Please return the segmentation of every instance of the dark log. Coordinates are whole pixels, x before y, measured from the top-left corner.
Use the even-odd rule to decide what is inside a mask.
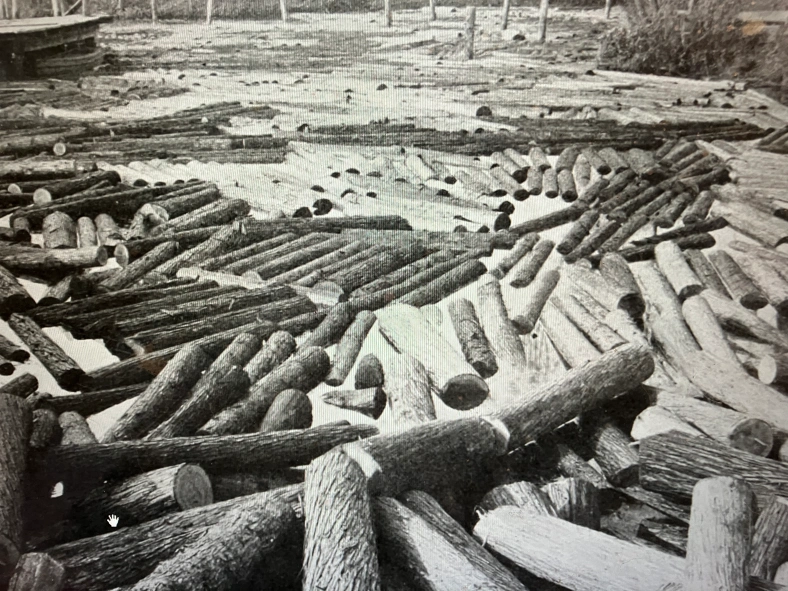
[[[312,233],[293,240],[282,240],[268,239],[261,243],[267,245],[264,250],[247,248],[243,252],[254,253],[229,264],[225,264],[221,269],[228,273],[241,274],[253,269],[267,262],[273,258],[280,257],[323,242],[331,238],[332,234],[322,233]]]
[[[97,439],[90,428],[85,418],[81,415],[72,411],[67,411],[58,415],[58,422],[62,431],[60,445],[79,445],[89,443],[97,443]]]
[[[560,279],[560,275],[559,271],[554,269],[541,274],[532,288],[529,295],[521,300],[518,299],[516,310],[522,311],[512,315],[512,322],[521,334],[530,334],[534,329],[544,307],[551,296]]]
[[[20,556],[8,587],[9,591],[62,591],[65,581],[65,570],[62,564],[45,553],[27,553]]]
[[[96,414],[141,394],[149,384],[145,382],[106,390],[99,390],[72,395],[53,397],[47,404],[59,413],[76,412],[86,417]],[[153,377],[148,373],[149,378]]]
[[[30,242],[31,229],[29,221],[24,217],[18,217],[11,222],[11,227],[14,232],[14,239],[19,242]]]
[[[655,159],[659,159],[663,166],[670,167],[681,159],[699,150],[697,146],[694,142],[690,142],[682,138],[677,141],[668,152],[663,155],[658,156],[655,152]]]
[[[676,164],[675,168],[680,170],[678,177],[680,179],[696,177],[707,174],[712,171],[721,164],[720,158],[713,154],[709,154],[694,162],[690,161],[686,162],[681,161]]]
[[[746,481],[761,501],[767,500],[771,495],[780,494],[781,488],[788,477],[788,471],[783,463],[754,455],[711,440],[676,432],[669,432],[640,440],[639,452],[641,485],[646,489],[680,497],[689,498],[696,483],[703,478],[718,476],[728,476]]]
[[[362,309],[356,316],[341,338],[333,357],[331,370],[326,378],[325,382],[332,386],[339,386],[344,383],[356,361],[359,352],[368,333],[376,321],[376,316],[371,312]]]
[[[511,271],[511,278],[509,282],[512,287],[520,288],[528,286],[534,280],[552,252],[555,245],[553,241],[545,239],[541,239],[528,254],[523,257],[521,261],[517,263]]]
[[[597,171],[601,175],[605,175],[611,172],[611,168],[605,160],[600,155],[597,151],[590,147],[582,149],[581,153],[588,161],[591,167]]]
[[[783,563],[788,552],[788,500],[782,496],[773,496],[762,509],[754,525],[749,563],[749,574],[770,581],[774,580],[779,567]]]
[[[292,233],[287,233],[240,248],[231,251],[205,260],[198,265],[205,270],[225,270],[228,266],[256,255],[276,249],[281,246],[292,241],[296,240],[297,236]]]
[[[471,259],[462,263],[420,287],[395,299],[395,303],[411,305],[417,307],[435,303],[460,289],[488,271],[484,264],[477,260]]]
[[[429,374],[422,363],[414,357],[406,353],[392,359],[392,365],[388,368],[384,385],[388,405],[394,421],[404,429],[436,419],[435,409],[432,400]]]
[[[324,255],[318,257],[289,271],[284,272],[273,277],[272,280],[282,283],[290,283],[297,282],[315,273],[319,273],[333,265],[348,259],[362,252],[366,246],[362,241],[353,241]]]
[[[695,224],[705,220],[708,215],[712,205],[716,199],[716,194],[712,191],[706,190],[701,192],[695,200],[687,208],[684,213],[682,220],[685,225]]]
[[[558,171],[557,176],[558,191],[562,198],[566,202],[572,202],[577,200],[578,196],[578,193],[571,167]]]
[[[33,412],[33,418],[32,429],[29,442],[29,449],[39,451],[58,443],[62,433],[58,420],[57,414],[49,408],[36,408]]]
[[[17,312],[24,312],[36,306],[36,303],[23,286],[19,283],[15,276],[8,271],[5,267],[0,265],[0,314],[5,315]]]
[[[259,431],[264,432],[280,431],[296,429],[304,429],[310,427],[313,421],[312,405],[310,399],[300,390],[288,389],[277,395],[269,408],[260,424]]]
[[[352,459],[337,449],[313,461],[307,469],[304,487],[305,540],[304,545],[304,584],[306,588],[334,590],[380,590],[375,530],[373,529],[371,501],[364,472]],[[324,502],[328,498],[332,499],[331,503]]]
[[[722,202],[718,200],[714,202],[709,215],[723,217],[730,225],[734,229],[758,242],[774,249],[778,246],[788,241],[788,221],[779,219],[748,204],[744,201],[734,201]]]
[[[656,161],[650,152],[636,148],[632,148],[626,154],[626,159],[635,173],[641,178],[650,179],[658,179],[665,176],[665,174]]]
[[[138,259],[137,259],[120,271],[98,285],[99,292],[113,291],[125,288],[132,285],[146,274],[172,258],[178,252],[178,246],[175,241],[163,243],[159,245]]]
[[[498,366],[494,355],[490,347],[489,341],[481,325],[472,302],[464,298],[460,298],[449,303],[448,309],[454,330],[466,359],[482,378],[489,378],[498,371]]]
[[[356,365],[356,371],[354,381],[355,390],[360,390],[369,388],[382,387],[384,383],[385,375],[383,367],[380,361],[376,355],[370,353],[361,358]]]
[[[600,520],[599,491],[595,485],[588,481],[580,478],[563,478],[545,485],[542,489],[550,499],[556,510],[557,516],[564,520],[580,526],[596,530],[600,529]]]
[[[115,246],[115,256],[122,265],[128,264],[131,260],[144,254],[159,244],[173,240],[177,241],[181,249],[186,250],[205,242],[220,230],[225,229],[226,234],[233,232],[220,226],[210,226],[210,227],[169,234],[153,237],[143,238],[114,243],[114,238],[109,244]],[[201,255],[200,262],[211,255]],[[207,246],[216,246],[213,242]],[[97,222],[97,228],[101,227]],[[99,243],[101,239],[99,232]],[[95,219],[99,221],[99,216]]]
[[[323,393],[322,398],[323,402],[341,408],[359,412],[374,419],[379,418],[386,406],[387,401],[386,394],[381,386],[352,390],[330,390]]]
[[[758,366],[758,379],[767,385],[771,385],[783,391],[788,387],[788,353],[783,353],[779,355],[772,355],[763,357]]]
[[[384,337],[401,353],[406,353],[425,363],[434,392],[442,401],[452,408],[466,410],[478,406],[489,395],[489,388],[476,371],[441,335],[437,334],[420,311],[412,306],[401,304],[387,306],[378,315],[379,328]]]
[[[48,249],[59,248],[66,248],[73,249],[77,248],[77,238],[76,225],[73,219],[67,214],[60,212],[54,212],[43,219],[42,226],[42,232],[44,247]]]
[[[389,247],[387,244],[381,243],[372,245],[366,244],[364,248],[351,255],[343,260],[337,261],[323,268],[314,270],[295,282],[298,284],[310,287],[315,285],[331,276],[342,273],[350,269],[354,268],[360,264],[377,256]],[[334,285],[333,289],[339,291],[338,287]]]
[[[282,330],[286,331],[293,336],[298,336],[308,331],[316,329],[327,316],[326,311],[318,310],[320,311],[301,314],[290,319],[285,320],[278,323],[278,327]]]
[[[590,294],[593,298],[609,310],[623,310],[632,318],[636,320],[642,317],[645,310],[644,300],[637,286],[633,286],[629,278],[630,274],[615,254],[609,258],[608,276],[574,265],[566,269],[568,278]],[[615,282],[608,280],[608,277],[616,278]]]
[[[250,380],[243,368],[260,348],[262,339],[258,335],[242,333],[215,359],[193,386],[189,396],[172,415],[162,422],[147,435],[146,439],[158,439],[193,435],[208,420],[223,409],[244,397],[251,385]]]
[[[249,203],[242,199],[223,199],[194,210],[170,220],[161,226],[157,226],[153,233],[158,234],[169,231],[180,232],[207,226],[224,224],[249,214],[251,207]]]
[[[18,183],[22,181],[33,181],[70,178],[86,172],[94,172],[97,166],[93,163],[83,163],[73,160],[30,161],[25,160],[0,163],[0,180]]]
[[[243,232],[243,224],[235,223],[228,226],[224,226],[207,236],[203,237],[189,248],[185,248],[180,238],[186,232],[178,232],[156,244],[174,239],[178,242],[181,249],[181,253],[166,263],[159,266],[155,271],[166,276],[173,276],[181,266],[194,266],[209,258],[223,254],[250,243],[252,239],[248,234]],[[135,241],[124,244],[130,249]]]
[[[691,268],[699,278],[705,288],[712,290],[724,297],[732,299],[728,290],[709,259],[703,252],[693,249],[688,249],[684,251],[684,256]]]
[[[692,508],[687,545],[685,574],[683,581],[684,587],[691,590],[708,591],[719,589],[728,589],[732,591],[745,591],[749,576],[747,565],[749,555],[754,507],[754,499],[749,487],[745,482],[725,477],[713,477],[700,480],[693,489]]]
[[[544,231],[561,226],[578,219],[588,209],[588,205],[584,203],[577,203],[570,206],[523,223],[510,227],[509,232],[518,236],[530,233],[535,233]]]
[[[496,267],[489,271],[490,274],[499,279],[503,278],[517,263],[521,259],[530,252],[539,240],[538,234],[527,234],[518,240],[513,249],[503,257]]]
[[[370,282],[379,275],[388,273],[396,270],[423,257],[426,253],[425,249],[421,243],[417,242],[400,247],[385,249],[374,257],[365,260],[357,265],[326,277],[326,281],[336,285],[346,294]]]
[[[653,224],[655,228],[671,228],[679,218],[682,212],[694,201],[695,197],[692,193],[687,192],[683,192],[672,199],[670,203],[663,208],[653,219]]]
[[[156,205],[164,209],[168,214],[170,219],[177,218],[195,210],[202,208],[216,201],[220,200],[221,196],[220,192],[217,186],[213,184],[201,184],[188,187],[165,199],[157,201]]]
[[[116,185],[121,181],[120,175],[114,171],[98,171],[86,175],[45,185],[36,189],[34,193],[35,203],[41,205],[46,204],[66,196],[81,192],[103,181]]]
[[[72,391],[79,389],[79,384],[85,377],[85,373],[55,342],[51,340],[33,320],[26,316],[18,314],[12,314],[8,321],[9,326],[55,379],[62,388]]]
[[[637,245],[656,244],[667,241],[690,236],[705,232],[711,232],[726,227],[727,223],[724,219],[717,217],[713,217],[693,225],[685,226],[666,232],[634,241],[633,244]]]
[[[608,214],[610,218],[622,222],[626,217],[626,215],[650,203],[655,199],[660,196],[667,187],[661,185],[653,186],[647,181],[632,180],[622,191],[600,205],[600,211]]]
[[[90,248],[80,249],[73,248],[52,250],[30,248],[13,250],[0,250],[0,264],[12,271],[38,278],[59,280],[65,275],[81,269],[105,265],[108,259],[107,250],[102,246]]]
[[[24,398],[36,392],[38,388],[38,381],[36,377],[28,373],[23,373],[0,387],[0,394],[2,394]]]
[[[292,508],[279,501],[266,501],[231,510],[214,525],[204,530],[204,535],[197,541],[184,547],[182,551],[167,560],[161,561],[151,573],[131,588],[135,591],[174,590],[187,587],[196,591],[230,591],[247,585],[253,573],[263,567],[267,558],[283,546],[287,537],[294,526],[296,518]]]
[[[608,480],[615,486],[626,487],[637,483],[638,477],[638,456],[631,446],[632,441],[610,418],[595,419],[589,430],[589,442],[594,458]]]
[[[637,178],[633,170],[626,170],[615,174],[611,177],[607,186],[600,191],[599,198],[601,202],[605,202],[609,200],[620,193]]]
[[[308,246],[278,257],[269,255],[270,259],[261,265],[255,267],[251,270],[258,278],[265,280],[271,279],[281,274],[287,272],[324,255],[335,251],[348,244],[348,238],[341,236],[337,236]]]
[[[308,392],[323,380],[330,368],[330,361],[326,352],[320,347],[302,345],[296,353],[254,384],[246,398],[229,407],[214,417],[199,430],[197,434],[223,435],[248,432],[258,426],[278,394],[287,389],[293,389]]]
[[[141,437],[166,420],[186,397],[203,372],[211,363],[211,358],[198,344],[190,343],[182,348],[153,380],[147,388],[105,434],[102,442],[108,443]]]
[[[490,233],[468,232],[438,232],[417,230],[413,231],[398,231],[374,232],[367,230],[356,230],[350,229],[342,232],[355,239],[366,241],[369,245],[384,244],[397,246],[414,242],[421,242],[427,249],[470,250],[476,250],[480,249],[487,253],[483,256],[490,256],[495,249],[510,250],[516,242],[518,235],[510,231],[501,231]]]
[[[705,233],[700,233],[687,236],[676,240],[675,243],[680,249],[702,249],[714,247],[716,243],[715,239],[711,234]],[[620,250],[619,253],[629,262],[647,261],[654,258],[654,254],[655,244],[643,244],[645,245],[631,247]],[[598,263],[601,256],[595,254],[588,258],[593,263]]]
[[[589,232],[588,236],[584,238],[580,244],[564,256],[564,261],[569,264],[573,263],[592,254],[598,249],[619,230],[622,224],[618,221],[610,219],[602,220],[601,217],[597,226]]]
[[[0,398],[0,440],[0,472],[4,483],[0,490],[0,581],[7,581],[22,551],[22,528],[23,480],[27,464],[27,453],[28,441],[32,428],[32,414],[25,402],[18,397],[2,394]]]
[[[312,346],[327,347],[339,341],[341,337],[354,320],[355,316],[353,308],[348,302],[341,302],[336,304],[330,309],[325,318],[312,332],[301,345],[302,348]]]
[[[296,349],[296,342],[293,336],[289,333],[285,331],[277,331],[271,335],[265,343],[253,357],[249,360],[244,369],[248,376],[251,384],[254,384],[269,373],[291,355]]]
[[[581,195],[580,202],[584,203],[590,206],[599,198],[602,193],[609,185],[609,180],[603,177],[598,177],[596,180],[586,186],[583,190]]]

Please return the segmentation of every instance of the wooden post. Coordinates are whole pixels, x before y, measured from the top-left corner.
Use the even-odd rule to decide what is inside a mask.
[[[501,30],[506,30],[508,26],[508,20],[511,0],[504,0],[502,10]]]
[[[750,488],[745,482],[726,477],[701,479],[695,486],[693,492],[683,589],[687,591],[715,591],[721,589],[732,591],[746,591],[748,580],[748,560],[750,548],[754,507],[754,499]]]
[[[376,591],[380,589],[380,581],[375,533],[373,527],[371,501],[365,474],[355,461],[341,451],[336,450],[313,460],[306,471],[304,490],[305,539],[304,544],[304,588],[331,591],[349,590],[358,591]]]
[[[474,43],[475,29],[476,7],[470,6],[468,11],[464,26],[464,35],[465,39],[464,54],[465,59],[470,60],[474,59]]]
[[[391,0],[384,0],[384,18],[386,27],[391,27],[393,19],[392,15],[392,11]]]

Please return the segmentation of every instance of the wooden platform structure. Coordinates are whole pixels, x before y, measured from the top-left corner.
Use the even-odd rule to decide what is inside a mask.
[[[22,78],[30,66],[34,64],[36,53],[62,48],[66,49],[81,43],[89,47],[95,46],[95,38],[100,24],[111,22],[113,17],[106,15],[90,16],[73,15],[69,16],[36,18],[0,21],[0,78]]]

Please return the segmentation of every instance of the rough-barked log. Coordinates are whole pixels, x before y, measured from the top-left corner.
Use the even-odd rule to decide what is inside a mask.
[[[717,197],[713,191],[709,190],[705,190],[700,193],[693,203],[688,205],[682,218],[683,224],[688,225],[698,223],[706,219],[713,204]]]
[[[366,241],[369,245],[384,244],[397,246],[414,242],[421,242],[427,249],[472,250],[483,249],[487,254],[483,256],[490,256],[495,249],[508,250],[512,249],[519,236],[511,230],[488,233],[470,232],[446,232],[417,230],[411,231],[404,231],[388,230],[384,232],[375,232],[368,230],[349,229],[342,232],[356,239]]]
[[[14,240],[20,242],[30,242],[31,228],[28,218],[18,217],[11,222],[11,228],[14,232]]]
[[[556,169],[550,168],[543,172],[542,177],[542,183],[544,194],[547,197],[552,199],[557,197],[560,193]]]
[[[199,267],[211,271],[215,271],[223,269],[246,258],[272,250],[296,239],[296,234],[290,233],[285,233],[268,239],[257,242],[250,245],[235,249],[229,252],[206,259],[199,263]]]
[[[307,395],[298,390],[288,389],[277,395],[261,422],[258,431],[264,432],[278,431],[309,428],[313,421],[312,404]]]
[[[312,332],[301,345],[301,348],[310,346],[327,347],[338,342],[347,329],[351,324],[355,317],[354,308],[347,302],[341,302],[334,305],[328,312],[324,319]]]
[[[609,185],[609,180],[603,177],[599,177],[585,187],[584,187],[580,197],[580,202],[584,203],[590,206],[599,198],[601,194]],[[567,199],[561,192],[564,199],[568,201],[572,201],[572,199]]]
[[[596,530],[600,529],[600,520],[599,491],[594,484],[581,478],[561,478],[542,487],[543,491],[547,494],[556,510],[557,516],[566,521],[585,527]]]
[[[588,207],[587,203],[576,203],[556,211],[511,227],[508,231],[516,236],[521,236],[530,233],[536,233],[541,232],[558,227],[578,219],[587,211]]]
[[[555,466],[559,473],[568,478],[577,478],[590,482],[600,490],[603,490],[609,487],[607,480],[594,468],[567,445],[549,436],[540,439],[540,445],[545,444],[549,448],[554,449],[556,456]]]
[[[613,174],[610,178],[607,186],[601,189],[599,196],[600,201],[604,203],[620,193],[622,191],[636,179],[636,174],[630,169]]]
[[[409,354],[423,362],[428,372],[434,393],[450,407],[461,410],[467,410],[477,406],[486,399],[489,393],[489,388],[476,371],[459,352],[452,347],[435,331],[417,308],[402,304],[388,306],[378,313],[379,328],[384,337],[400,352]]]
[[[754,525],[749,562],[749,574],[770,581],[774,580],[778,569],[785,560],[788,550],[788,500],[782,496],[773,496],[762,509]]]
[[[253,384],[269,373],[291,355],[296,349],[296,342],[293,336],[289,332],[283,331],[277,331],[270,336],[265,343],[253,357],[249,360],[244,369],[248,376],[251,383]]]
[[[165,199],[157,201],[156,205],[164,209],[172,220],[193,211],[208,205],[220,199],[220,192],[217,186],[213,184],[204,185],[200,184],[185,187],[182,194],[180,191]]]
[[[29,442],[29,449],[39,451],[58,443],[61,435],[61,429],[58,420],[57,414],[49,408],[36,408],[33,412],[33,418],[32,429]]]
[[[530,195],[538,195],[542,193],[543,189],[543,172],[537,167],[531,167],[528,172],[527,178],[524,184],[525,188]]]
[[[601,217],[596,226],[574,249],[564,256],[564,261],[569,264],[573,264],[583,258],[588,257],[596,251],[621,228],[621,222],[607,218],[603,221]]]
[[[752,206],[747,205],[745,201],[731,201],[723,202],[718,200],[714,202],[709,215],[722,217],[729,223],[732,228],[756,241],[769,247],[774,248],[788,241],[788,221],[777,218]]]
[[[569,146],[564,148],[559,155],[555,165],[555,170],[560,173],[563,170],[571,170],[577,158],[580,154],[580,148],[573,146]]]
[[[744,272],[752,279],[755,284],[766,297],[768,301],[780,315],[788,315],[788,282],[769,261],[765,261],[749,253],[736,252],[735,259],[739,264]]]
[[[731,296],[723,281],[710,260],[703,252],[693,249],[688,249],[684,251],[684,256],[690,266],[699,278],[706,289],[710,289],[731,300]]]
[[[20,161],[3,162],[0,166],[0,180],[14,182],[72,178],[81,174],[96,171],[96,163],[86,163],[70,160],[35,161],[19,160]]]
[[[528,175],[528,168],[520,165],[516,162],[504,152],[493,152],[490,158],[493,163],[503,168],[505,172],[511,176],[519,183],[521,183],[525,181]]]
[[[504,170],[497,166],[490,169],[489,173],[492,178],[493,185],[501,192],[496,194],[502,195],[509,194],[514,200],[523,201],[529,197],[530,193],[527,189],[523,187]]]
[[[558,191],[562,198],[566,202],[573,202],[577,200],[578,196],[578,191],[571,168],[569,168],[558,171],[557,176]],[[592,201],[588,200],[583,202],[589,203]]]
[[[305,248],[320,244],[332,238],[332,234],[324,233],[313,233],[293,239],[295,235],[287,232],[287,240],[275,236],[261,242],[257,245],[250,245],[239,252],[245,256],[227,264],[223,260],[221,270],[228,273],[241,274],[256,268],[275,258],[298,252]],[[266,247],[261,248],[262,244]]]
[[[54,212],[43,219],[42,226],[42,233],[44,248],[50,249],[61,248],[77,248],[78,241],[77,236],[76,224],[70,216],[61,212]]]
[[[618,173],[628,169],[630,164],[624,160],[624,159],[614,148],[606,147],[599,150],[598,154],[609,166],[613,173]]]
[[[146,389],[104,435],[103,442],[108,443],[141,437],[166,420],[186,397],[203,372],[211,363],[211,358],[199,345],[189,344],[182,348],[153,380]]]
[[[536,244],[531,251],[522,258],[512,269],[510,273],[511,277],[509,282],[511,286],[518,288],[527,287],[534,280],[552,252],[555,245],[553,241],[546,239],[541,239]]]
[[[526,255],[534,248],[539,239],[538,234],[527,234],[519,239],[512,250],[504,256],[495,268],[488,272],[500,280]]]
[[[123,236],[114,220],[109,214],[101,213],[95,217],[94,221],[95,225],[97,244],[109,247],[114,246],[123,239]]]
[[[589,426],[589,445],[594,458],[608,480],[615,486],[626,487],[637,483],[638,475],[638,456],[630,445],[632,441],[610,418],[596,417],[589,420],[593,423]]]
[[[652,222],[655,228],[669,228],[673,227],[683,211],[695,200],[695,195],[689,192],[683,192],[670,200],[672,201],[653,217]]]
[[[316,269],[295,282],[299,285],[303,285],[309,287],[313,286],[326,279],[334,275],[339,274],[351,269],[364,262],[374,258],[391,246],[382,243],[373,245],[365,244],[363,248],[346,258],[332,263],[325,267]],[[332,286],[335,291],[339,291],[338,286]],[[309,235],[308,235],[300,240],[307,240]]]
[[[32,412],[25,402],[20,398],[6,394],[0,394],[0,438],[3,442],[0,446],[0,472],[4,483],[0,490],[0,580],[6,581],[18,560],[23,548],[22,528],[23,480],[27,464],[27,453],[28,441],[32,428]]]
[[[120,271],[98,285],[99,292],[113,291],[131,286],[142,277],[163,263],[171,259],[178,252],[178,245],[176,241],[162,243],[141,257],[137,259]]]
[[[322,347],[302,345],[293,356],[286,360],[252,386],[247,397],[224,410],[204,425],[197,434],[223,435],[248,432],[258,426],[278,394],[287,389],[293,389],[308,392],[322,381],[330,369],[330,360]]]
[[[148,203],[138,209],[133,218],[126,233],[127,238],[132,239],[144,238],[150,235],[156,235],[156,229],[166,224],[169,218],[167,211],[155,203]]]
[[[560,254],[565,255],[569,253],[577,247],[588,235],[592,228],[598,221],[600,214],[597,209],[589,209],[583,213],[575,222],[559,244],[556,249]]]
[[[217,256],[247,245],[252,240],[248,233],[244,232],[244,225],[239,222],[235,222],[231,225],[224,226],[206,236],[200,238],[193,246],[186,248],[180,237],[190,231],[182,232],[177,232],[171,235],[165,233],[166,239],[151,245],[150,248],[162,242],[173,240],[179,242],[180,254],[155,269],[156,272],[166,276],[173,276],[181,266],[194,266],[212,257]],[[127,248],[131,248],[135,241],[124,243]]]
[[[702,249],[714,247],[716,243],[715,237],[708,233],[698,233],[680,238],[674,242],[681,250],[690,249]],[[655,258],[654,254],[655,244],[646,244],[639,246],[635,246],[626,248],[619,251],[622,257],[629,262],[645,261]],[[588,258],[594,264],[598,263],[600,256],[596,254]]]
[[[689,529],[683,586],[688,591],[711,591],[719,589],[734,591],[745,591],[749,576],[747,565],[749,555],[754,507],[754,500],[749,487],[745,482],[727,477],[713,477],[700,480],[693,489],[691,515]]]
[[[610,265],[606,274],[597,273],[576,264],[567,268],[567,277],[573,282],[586,291],[606,308],[610,310],[622,310],[635,320],[641,318],[645,310],[644,300],[639,290],[629,281],[629,275],[620,262],[616,262],[619,257],[613,256],[610,261]]]
[[[0,394],[24,398],[36,392],[38,388],[38,379],[30,373],[23,373],[0,387]]]
[[[580,367],[599,357],[600,353],[578,328],[570,321],[554,302],[550,301],[545,304],[540,318],[540,322],[551,342],[567,366],[574,368]]]
[[[726,219],[719,217],[712,217],[697,223],[682,227],[666,232],[633,241],[636,246],[652,244],[656,244],[667,241],[691,236],[724,228],[728,225]]]
[[[701,348],[724,362],[732,370],[743,370],[735,353],[729,343],[713,312],[705,299],[698,295],[687,298],[682,305],[684,319]]]
[[[488,271],[486,265],[475,259],[470,259],[457,265],[418,288],[411,291],[394,299],[395,303],[417,307],[436,303],[470,283]],[[411,289],[412,284],[406,287]],[[384,297],[390,294],[384,293]],[[375,300],[380,303],[379,299]]]
[[[83,191],[102,181],[106,181],[116,186],[121,180],[120,175],[114,171],[98,171],[89,174],[45,185],[36,189],[34,193],[35,204],[46,204],[66,196]]]
[[[70,411],[59,414],[58,421],[62,431],[60,445],[79,445],[89,443],[97,443],[97,439],[90,428],[85,418],[81,415],[73,411]]]
[[[573,296],[568,295],[564,297],[556,297],[552,300],[555,305],[594,345],[598,350],[603,352],[608,351],[627,342],[610,327],[596,317],[588,310]]]
[[[519,481],[512,483],[496,486],[485,494],[479,504],[479,508],[484,511],[491,511],[502,506],[513,506],[525,509],[530,513],[553,516],[557,516],[557,512],[548,495],[534,484],[526,481]]]
[[[316,329],[325,318],[327,316],[326,312],[322,310],[318,310],[317,312],[313,312],[302,314],[278,323],[278,327],[282,330],[286,331],[293,336],[298,336],[303,334],[308,331]]]
[[[381,386],[352,390],[330,390],[323,393],[322,398],[323,402],[341,408],[359,412],[374,419],[378,419],[386,407],[387,399],[386,394]]]
[[[454,330],[466,359],[483,378],[491,377],[498,371],[498,367],[495,356],[491,349],[489,341],[481,325],[472,302],[464,298],[460,298],[449,303],[448,309]]]
[[[408,245],[383,250],[375,256],[361,262],[357,265],[327,277],[326,280],[336,285],[346,294],[370,282],[378,276],[394,271],[425,256],[427,253],[422,243],[416,242]]]
[[[665,154],[660,156],[655,155],[655,159],[659,159],[661,164],[666,167],[672,167],[677,162],[683,158],[699,150],[697,146],[694,142],[690,142],[682,138]]]
[[[74,274],[67,276],[53,284],[49,286],[44,294],[38,302],[38,306],[47,306],[65,302],[71,297],[75,284],[81,280],[78,275]]]
[[[107,250],[102,246],[89,248],[47,249],[39,249],[31,248],[11,250],[0,249],[0,264],[12,271],[22,274],[46,280],[59,280],[65,275],[82,269],[106,265],[108,258]]]
[[[24,363],[30,358],[30,354],[20,346],[14,343],[0,334],[0,357],[9,361],[13,361],[19,363]],[[13,371],[13,366],[11,366],[11,371],[8,375]]]
[[[759,363],[757,370],[758,379],[764,383],[784,391],[788,388],[788,353],[784,353],[777,355],[769,355],[762,358]]]
[[[224,224],[248,215],[251,209],[251,205],[243,199],[222,199],[169,220],[167,223],[157,226],[152,233],[157,234],[169,232],[180,232],[207,226]]]
[[[325,381],[332,386],[339,386],[345,382],[356,360],[367,334],[371,329],[377,318],[372,312],[363,310],[358,312],[354,320],[347,329],[338,343],[332,362],[332,367]]]
[[[349,239],[340,235],[304,247],[280,256],[273,256],[269,253],[269,259],[261,265],[253,267],[252,272],[261,279],[266,280],[272,279],[281,274],[285,273],[313,260],[336,251],[347,245]]]
[[[385,375],[383,367],[378,357],[374,354],[370,353],[361,358],[356,365],[356,371],[354,379],[354,385],[357,390],[376,387],[382,387],[385,379]]]
[[[62,564],[55,560],[45,553],[26,553],[19,557],[8,587],[9,591],[59,591],[63,588],[65,581],[65,570]]]
[[[689,266],[675,242],[668,241],[655,245],[655,258],[660,269],[668,280],[681,301],[698,294],[703,290],[703,285]]]
[[[108,245],[115,246],[115,257],[123,267],[132,260],[144,254],[159,244],[173,240],[177,241],[181,250],[187,250],[207,241],[224,227],[218,226],[209,226],[209,227],[152,237],[121,241],[122,237],[116,238],[108,238]],[[214,255],[209,254],[205,256],[201,255],[200,261],[193,261],[192,265]],[[102,228],[98,222],[100,216],[96,216],[97,228]],[[214,242],[205,247],[214,246]],[[230,232],[226,228],[224,232]]]
[[[554,268],[539,275],[528,291],[527,295],[516,300],[511,317],[512,322],[521,334],[528,334],[533,331],[545,305],[550,298],[560,278],[560,272]]]

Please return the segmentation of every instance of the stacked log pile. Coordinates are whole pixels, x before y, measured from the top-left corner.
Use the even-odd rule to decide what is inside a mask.
[[[384,168],[457,188],[431,205],[508,216],[501,200],[521,209],[540,196],[560,205],[553,213],[518,224],[452,232],[414,229],[409,215],[353,215],[334,194],[289,217],[254,219],[249,209],[203,181],[125,188],[112,170],[86,172],[29,160],[13,180],[35,202],[13,206],[6,246],[0,248],[2,313],[23,347],[1,344],[13,364],[28,350],[70,395],[48,396],[26,372],[0,387],[0,513],[0,574],[11,589],[234,589],[253,585],[274,589],[543,589],[782,589],[788,559],[784,493],[788,430],[788,280],[782,244],[788,241],[788,221],[756,204],[730,182],[726,163],[702,143],[675,138],[653,150],[572,146],[552,158],[546,148],[510,149],[458,166],[409,153]],[[86,372],[44,331],[64,327],[76,338],[101,339],[120,361]],[[125,407],[99,441],[84,419],[123,402]],[[344,410],[349,420],[319,425],[312,408],[318,400]],[[47,283],[47,296],[35,303],[18,278]],[[339,161],[345,166],[333,180],[380,178]],[[734,231],[740,236],[721,249],[715,236]],[[117,266],[97,270],[112,256]]]

